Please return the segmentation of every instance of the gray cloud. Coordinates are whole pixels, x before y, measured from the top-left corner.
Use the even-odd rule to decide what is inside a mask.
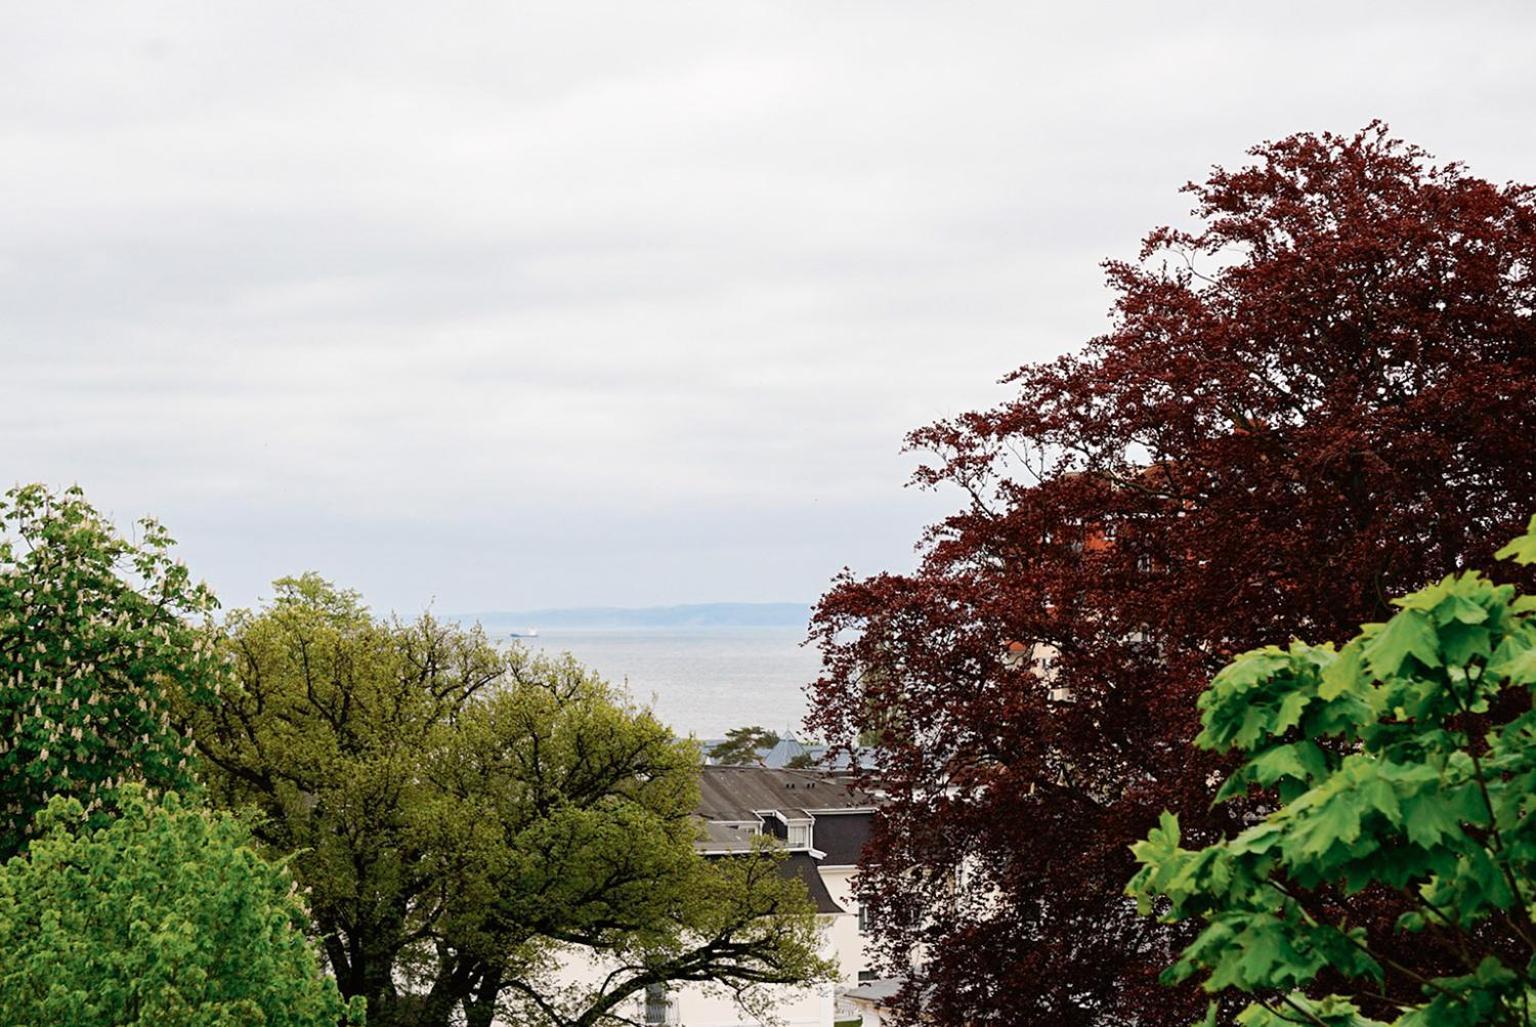
[[[907,428],[1001,398],[1000,374],[1079,344],[1105,324],[1100,258],[1133,253],[1141,232],[1185,213],[1177,186],[1261,140],[1303,128],[1347,131],[1382,115],[1403,135],[1495,179],[1533,178],[1531,11],[1523,4],[1301,4],[1263,11],[1230,4],[604,3],[542,4],[207,4],[31,5],[9,12],[0,58],[0,479],[78,481],[120,518],[155,512],[182,537],[186,559],[233,603],[250,603],[271,577],[310,566],[365,589],[379,607],[451,609],[812,597],[838,567],[906,566],[919,528],[955,500],[901,489],[912,462],[897,451]]]

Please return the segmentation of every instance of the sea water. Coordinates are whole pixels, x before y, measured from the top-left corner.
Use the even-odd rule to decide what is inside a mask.
[[[625,686],[635,700],[653,707],[658,717],[682,735],[719,739],[730,728],[754,724],[781,733],[790,730],[804,737],[802,724],[807,708],[804,687],[818,675],[819,655],[814,647],[801,645],[806,633],[800,628],[703,628],[542,629],[537,637],[516,639],[524,645],[551,654],[568,652],[614,684]]]

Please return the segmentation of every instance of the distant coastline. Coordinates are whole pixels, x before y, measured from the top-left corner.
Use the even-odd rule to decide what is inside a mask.
[[[446,618],[466,624],[478,622],[489,631],[538,629],[615,628],[735,628],[764,627],[805,629],[810,617],[811,605],[803,603],[702,603],[638,608],[600,606],[596,607],[558,608],[515,611],[486,611],[449,614]]]

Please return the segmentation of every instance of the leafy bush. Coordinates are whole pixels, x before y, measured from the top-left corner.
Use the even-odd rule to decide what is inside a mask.
[[[1182,849],[1179,822],[1171,814],[1133,851],[1143,867],[1128,887],[1146,913],[1159,909],[1167,922],[1202,921],[1205,927],[1166,976],[1172,982],[1203,974],[1207,991],[1247,993],[1256,999],[1237,1017],[1247,1027],[1293,1023],[1457,1027],[1492,1023],[1529,1024],[1536,1004],[1536,710],[1536,600],[1474,572],[1459,573],[1395,602],[1401,610],[1386,623],[1370,624],[1342,648],[1295,643],[1246,653],[1217,675],[1200,701],[1203,727],[1198,746],[1247,756],[1217,797],[1229,801],[1259,788],[1273,810],[1232,838],[1199,850]],[[1394,929],[1451,938],[1460,972],[1434,974],[1383,953],[1383,938],[1339,915],[1338,899],[1370,889],[1398,896],[1405,908]],[[1497,555],[1536,564],[1535,517],[1528,532]],[[1418,996],[1405,1002],[1385,987],[1389,977],[1412,982]]]
[[[184,805],[174,793],[154,802],[140,785],[127,785],[119,792],[119,817],[103,828],[84,830],[84,810],[79,800],[55,798],[39,818],[39,834],[25,855],[11,859],[0,874],[0,1024],[85,1027],[334,1027],[339,1023],[362,1024],[361,1004],[349,1014],[303,933],[307,919],[286,871],[254,853],[244,826],[231,817]]]

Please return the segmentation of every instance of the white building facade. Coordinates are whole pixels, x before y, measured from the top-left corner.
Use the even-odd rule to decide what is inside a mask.
[[[833,1027],[861,1022],[872,1027],[879,1020],[864,1015],[846,995],[872,979],[854,884],[858,861],[871,829],[874,808],[869,797],[828,772],[740,766],[706,766],[702,768],[699,816],[703,834],[699,850],[712,858],[727,858],[749,850],[759,836],[775,837],[790,852],[780,871],[803,880],[822,925],[822,955],[839,966],[838,982],[813,988],[780,988],[773,994],[772,1019],[785,1027]],[[745,1012],[727,995],[698,983],[665,988],[657,987],[637,998],[624,1015],[648,1027],[761,1027],[763,1022]],[[565,972],[581,979],[600,971],[596,965],[586,966],[575,952]]]

